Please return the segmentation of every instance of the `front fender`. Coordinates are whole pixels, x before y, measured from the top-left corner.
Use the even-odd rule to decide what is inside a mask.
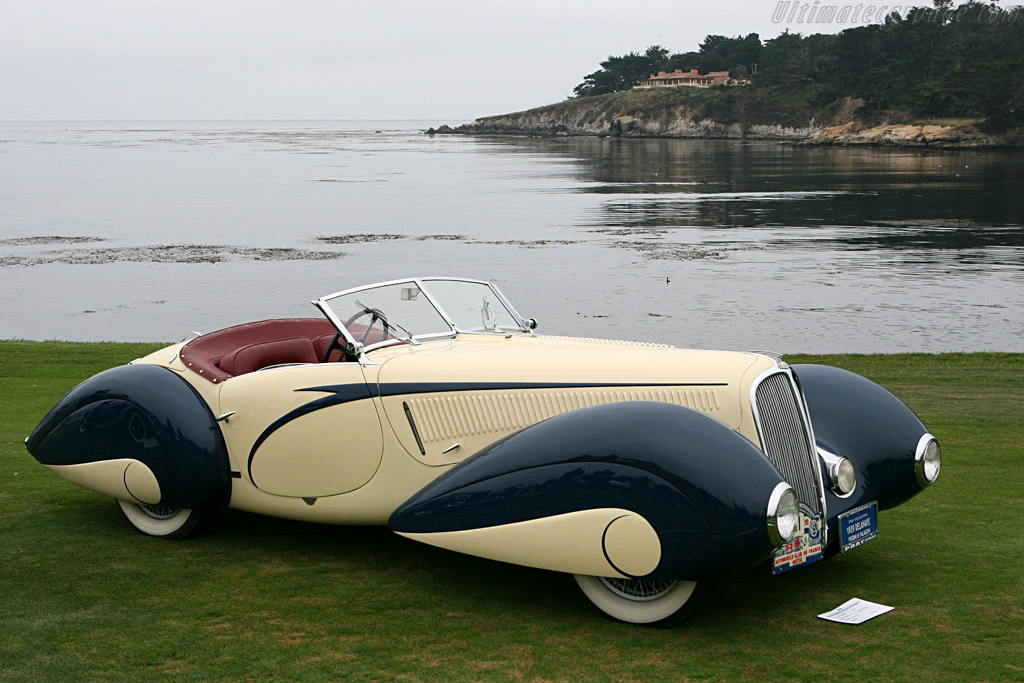
[[[727,567],[738,568],[768,557],[772,549],[766,526],[766,508],[773,489],[783,480],[780,473],[751,442],[716,420],[691,409],[662,403],[628,402],[591,407],[560,415],[522,430],[477,453],[417,493],[390,516],[392,530],[421,541],[485,557],[574,573],[600,573],[599,569],[581,570],[562,548],[605,557],[612,569],[600,575],[703,579]],[[656,562],[615,561],[634,552],[610,547],[609,537],[628,537],[648,550],[651,543],[658,548]],[[580,537],[590,534],[598,550],[587,551]],[[539,560],[536,544],[553,544]]]
[[[215,502],[229,490],[230,476],[226,447],[214,416],[198,393],[183,379],[167,368],[146,364],[132,364],[104,371],[75,387],[52,408],[25,441],[30,453],[40,462],[66,478],[94,490],[127,500],[178,508],[194,508]]]
[[[928,430],[915,413],[897,397],[881,386],[859,375],[842,369],[819,365],[794,365],[793,369],[804,393],[816,441],[821,448],[851,460],[857,472],[857,489],[850,499],[841,499],[829,494],[830,517],[864,502],[877,500],[880,509],[892,508],[906,501],[922,490],[915,471],[915,455],[919,443]]]

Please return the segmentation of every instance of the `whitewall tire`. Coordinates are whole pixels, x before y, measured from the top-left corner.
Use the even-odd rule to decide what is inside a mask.
[[[691,614],[698,605],[703,594],[704,585],[693,581],[646,579],[617,579],[580,575],[574,575],[575,580],[585,595],[596,607],[609,616],[624,622],[657,627],[669,627],[678,623]]]
[[[198,531],[203,517],[199,509],[170,508],[153,505],[131,503],[118,499],[117,503],[121,511],[130,524],[138,531],[146,535],[173,540],[184,539]]]

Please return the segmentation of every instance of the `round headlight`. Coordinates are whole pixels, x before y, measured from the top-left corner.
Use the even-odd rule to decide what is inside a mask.
[[[832,486],[836,493],[840,495],[848,495],[854,490],[856,483],[855,469],[851,461],[844,457],[840,457],[836,462],[832,463],[829,467],[829,473]]]
[[[941,467],[941,450],[937,441],[932,435],[926,434],[920,439],[915,456],[915,468],[919,485],[923,488],[935,482],[938,478]]]
[[[792,540],[796,535],[800,525],[800,518],[799,503],[796,495],[791,486],[783,482],[777,485],[770,496],[767,508],[767,528],[770,540],[776,548]]]
[[[830,452],[818,446],[817,451],[825,466],[831,486],[836,495],[843,497],[850,495],[856,487],[856,472],[853,463],[848,459]]]

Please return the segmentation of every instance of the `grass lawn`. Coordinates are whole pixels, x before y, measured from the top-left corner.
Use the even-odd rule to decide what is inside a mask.
[[[111,500],[53,476],[29,456],[22,441],[47,410],[79,380],[157,348],[151,345],[6,342],[0,346],[0,680],[150,680],[157,676],[173,678],[413,680],[751,680],[870,679],[1024,680],[1024,390],[1024,355],[997,354],[791,357],[790,362],[819,362],[849,368],[887,386],[914,408],[944,446],[940,482],[905,505],[880,515],[881,537],[850,553],[773,578],[766,568],[723,579],[701,611],[675,630],[654,630],[609,621],[590,605],[568,576],[467,557],[408,541],[382,528],[336,527],[290,522],[228,510],[205,534],[184,543],[150,539],[132,531]],[[859,626],[842,626],[815,618],[853,596],[895,606],[895,611]]]

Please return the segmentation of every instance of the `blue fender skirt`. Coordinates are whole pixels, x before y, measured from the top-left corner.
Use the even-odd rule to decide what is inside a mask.
[[[783,480],[778,471],[751,442],[712,418],[685,407],[653,402],[628,402],[591,407],[560,415],[527,428],[484,449],[425,487],[392,514],[389,526],[398,533],[428,533],[486,528],[590,509],[621,508],[641,514],[654,528],[662,545],[661,561],[648,578],[707,579],[726,569],[740,569],[768,557],[772,549],[766,530],[766,507],[773,488]]]
[[[100,373],[77,386],[55,405],[36,427],[26,442],[29,452],[45,465],[71,465],[126,458],[140,461],[152,471],[160,487],[160,505],[179,508],[194,508],[221,501],[230,494],[230,474],[226,448],[215,418],[199,394],[184,380],[166,368],[144,363],[117,367]]]

